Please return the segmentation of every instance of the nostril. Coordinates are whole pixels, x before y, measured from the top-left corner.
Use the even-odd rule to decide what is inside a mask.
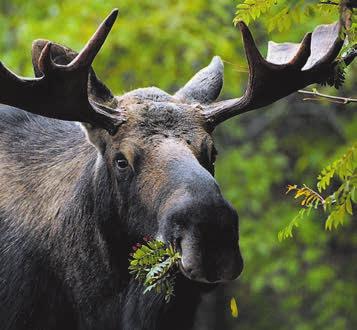
[[[198,274],[196,270],[192,267],[188,266],[189,267],[183,267],[183,265],[181,269],[183,273],[183,274],[187,277],[193,280],[197,278],[198,276]]]
[[[195,275],[194,272],[193,268],[189,267],[184,270],[190,275],[193,276]]]
[[[182,238],[180,237],[176,238],[175,238],[173,242],[173,245],[176,251],[178,251],[181,255],[182,253],[182,249],[181,244]]]
[[[193,275],[195,275],[193,273],[193,269],[191,268],[187,268],[186,271],[188,274]]]

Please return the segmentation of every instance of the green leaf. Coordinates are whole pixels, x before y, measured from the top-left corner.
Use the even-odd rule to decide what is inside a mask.
[[[351,199],[349,195],[346,199],[345,205],[346,209],[346,211],[349,213],[347,214],[353,215],[352,206]]]
[[[175,250],[172,244],[167,245],[163,242],[155,240],[151,240],[141,245],[138,244],[139,248],[135,252],[130,261],[129,268],[130,274],[144,285],[144,294],[153,290],[160,294],[163,294],[166,302],[169,302],[174,293],[174,284],[175,274],[178,268],[178,262],[181,258],[180,254]]]
[[[357,203],[357,188],[354,186],[351,190],[351,200],[355,203]]]

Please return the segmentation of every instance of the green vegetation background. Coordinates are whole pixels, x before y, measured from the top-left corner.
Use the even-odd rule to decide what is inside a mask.
[[[245,261],[245,268],[240,280],[208,297],[199,315],[197,329],[258,329],[337,330],[357,328],[357,229],[356,219],[352,219],[336,231],[324,232],[324,214],[315,214],[298,229],[293,239],[278,243],[277,234],[297,213],[299,206],[284,194],[288,183],[303,183],[314,186],[318,172],[339,154],[357,138],[357,122],[356,105],[343,106],[330,103],[304,103],[301,95],[294,95],[267,108],[243,115],[224,124],[215,133],[219,151],[216,175],[226,196],[240,212],[240,242]],[[177,90],[199,69],[208,64],[212,56],[220,55],[225,62],[225,83],[221,98],[235,97],[242,94],[247,78],[247,68],[239,33],[232,24],[236,4],[233,0],[129,1],[80,1],[76,0],[44,1],[0,0],[0,58],[9,68],[22,75],[32,75],[30,51],[32,41],[37,38],[49,39],[79,50],[90,36],[100,21],[115,7],[120,7],[120,16],[94,66],[98,74],[117,95],[135,88],[153,85],[170,92]],[[261,49],[265,53],[268,40],[297,42],[317,24],[331,22],[338,16],[333,12],[307,17],[302,14],[289,21],[282,16],[274,22],[268,22],[269,17],[250,26]],[[356,96],[356,64],[350,68],[346,83],[339,95]],[[233,319],[230,314],[229,301],[233,295],[238,300],[239,318]],[[291,1],[297,10],[310,1]]]

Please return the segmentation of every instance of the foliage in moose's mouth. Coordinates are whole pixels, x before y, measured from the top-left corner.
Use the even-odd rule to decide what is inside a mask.
[[[145,243],[142,244],[138,243],[133,247],[134,252],[130,254],[131,258],[129,267],[129,271],[135,278],[137,280],[142,283],[145,289],[143,291],[144,294],[153,290],[160,294],[161,292],[163,294],[167,303],[169,302],[174,294],[175,279],[178,269],[178,265],[180,261],[181,257],[179,252],[177,252],[172,244],[165,244],[165,242],[144,238]]]
[[[176,247],[177,244],[165,243],[161,241],[148,238],[146,235],[143,243],[136,243],[133,247],[133,252],[130,253],[130,258],[129,271],[132,276],[142,284],[144,288],[143,291],[144,294],[153,290],[154,290],[159,294],[163,294],[166,302],[168,303],[174,295],[176,277],[179,271],[190,280],[192,280],[192,275],[183,267],[181,254]],[[193,280],[212,285],[221,281],[211,282],[203,278],[199,279],[195,278]]]

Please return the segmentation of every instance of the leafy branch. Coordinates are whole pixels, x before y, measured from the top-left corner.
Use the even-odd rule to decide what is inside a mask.
[[[163,242],[147,238],[144,238],[146,244],[141,244],[139,243],[135,246],[133,248],[135,252],[131,254],[131,258],[129,268],[129,273],[133,275],[135,279],[141,282],[145,286],[144,293],[146,293],[154,289],[155,289],[157,293],[163,294],[166,302],[168,303],[174,294],[175,278],[177,271],[178,263],[181,258],[180,254],[177,252],[171,244],[167,245]]]
[[[289,1],[287,0],[245,0],[243,1],[238,1],[236,8],[236,15],[234,19],[235,24],[241,20],[248,24],[259,19],[261,24],[265,25],[265,28],[270,32],[275,30],[282,31],[288,30],[295,24],[300,24],[305,20],[313,16],[330,15],[331,9],[335,10],[336,5],[340,6],[342,1],[328,1],[306,0]]]
[[[287,193],[294,192],[294,199],[299,199],[302,207],[297,216],[283,229],[278,234],[279,241],[293,236],[293,228],[299,226],[304,217],[308,216],[312,210],[322,209],[328,215],[325,224],[325,229],[330,230],[344,224],[346,217],[353,214],[353,204],[357,204],[357,143],[355,143],[344,155],[322,170],[318,176],[317,191],[305,185],[299,187],[296,185],[289,185]],[[335,191],[324,198],[321,193],[325,191],[331,186],[333,177],[341,181],[341,183]]]
[[[237,8],[236,15],[236,16],[234,20],[235,25],[239,21],[241,20],[248,24],[252,21],[256,20],[258,18],[263,14],[267,12],[271,9],[272,6],[277,4],[277,0],[246,0],[241,3],[240,3],[235,7]]]

